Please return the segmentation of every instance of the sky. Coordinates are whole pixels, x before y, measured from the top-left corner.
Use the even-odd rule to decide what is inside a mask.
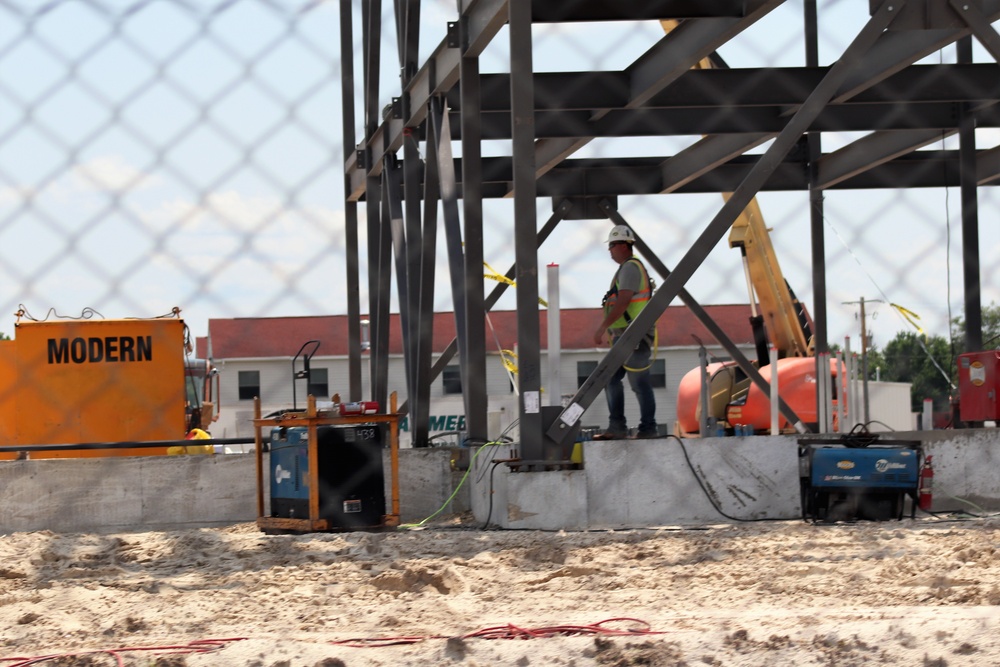
[[[174,0],[0,1],[0,332],[12,333],[15,312],[22,307],[39,320],[51,312],[72,317],[91,307],[107,317],[156,317],[178,306],[196,336],[206,334],[208,318],[341,314],[346,312],[339,36],[339,3],[305,0],[178,1]],[[949,318],[962,315],[961,212],[957,189],[830,191],[825,201],[829,342],[860,337],[859,300],[866,300],[867,327],[877,345],[916,327],[888,304],[897,303],[920,318],[915,322],[927,333],[947,334]],[[623,69],[663,35],[657,22],[537,26],[534,31],[535,70]],[[538,253],[539,267],[558,263],[562,307],[597,307],[614,270],[606,249],[607,220],[565,221]],[[668,195],[619,199],[619,211],[671,268],[723,205],[719,195]],[[762,193],[758,198],[785,275],[800,299],[813,308],[807,193]],[[790,0],[720,52],[731,67],[803,65],[802,3]],[[702,305],[748,302],[739,253],[722,240],[686,288]],[[820,63],[834,60],[867,20],[867,2],[831,0],[820,3]],[[502,274],[513,262],[512,201],[487,202],[485,260]],[[639,141],[593,141],[576,156],[669,155],[698,137],[656,138]],[[446,22],[457,19],[454,0],[424,1],[421,43],[424,58],[443,39]],[[979,189],[981,259],[1000,254],[996,188]],[[383,19],[382,101],[399,94],[392,18]],[[503,72],[508,66],[505,29],[482,56],[483,72]],[[443,245],[437,273],[436,309],[453,309]],[[983,304],[1000,303],[1000,277],[983,261]],[[355,68],[360,68],[360,2],[355,2]],[[978,130],[977,145],[984,149],[999,143],[995,130]],[[834,149],[857,137],[826,134],[823,148]],[[485,155],[510,154],[507,142],[486,143]],[[550,216],[551,201],[538,200],[538,225]],[[955,62],[951,47],[924,62]],[[515,295],[509,290],[496,307],[515,309]],[[988,63],[989,57],[976,45],[975,60]],[[545,272],[540,271],[540,294],[548,293]],[[366,279],[362,277],[362,305],[367,304]],[[355,116],[363,119],[358,95]]]

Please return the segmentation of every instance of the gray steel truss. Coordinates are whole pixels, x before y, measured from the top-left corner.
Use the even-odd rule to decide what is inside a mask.
[[[341,0],[345,145],[345,181],[349,292],[358,287],[357,206],[366,203],[372,394],[383,402],[387,392],[390,275],[395,266],[408,393],[403,409],[409,412],[415,446],[426,445],[430,384],[458,352],[470,441],[486,440],[485,316],[507,285],[498,284],[487,297],[482,289],[483,200],[502,197],[514,198],[516,265],[506,274],[517,282],[521,458],[541,462],[574,431],[575,414],[590,405],[640,336],[676,297],[683,301],[760,387],[768,384],[683,288],[752,197],[764,190],[798,190],[810,193],[817,350],[827,350],[822,193],[827,189],[962,187],[965,316],[970,325],[980,321],[976,188],[1000,183],[1000,150],[976,150],[973,129],[1000,126],[1000,81],[995,63],[972,63],[970,41],[977,40],[995,60],[1000,56],[1000,38],[990,23],[1000,19],[1000,0],[870,0],[870,19],[831,66],[817,66],[816,0],[803,2],[807,66],[730,70],[716,52],[781,4],[784,0],[563,0],[457,0],[458,17],[424,62],[418,62],[420,0],[394,0],[401,93],[384,109],[378,109],[381,0],[361,0],[363,67],[360,90],[355,90],[351,0]],[[676,192],[730,192],[731,196],[671,272],[640,239],[637,249],[664,280],[646,307],[572,399],[570,407],[554,417],[539,410],[540,370],[537,249],[562,218],[601,217],[622,224],[616,197]],[[621,71],[534,72],[531,33],[533,23],[678,19],[679,25]],[[432,364],[433,271],[438,214],[442,214],[458,336]],[[702,139],[671,156],[574,159],[576,151],[591,140],[668,135],[699,135]],[[511,56],[509,73],[481,74],[478,58],[506,24]],[[353,323],[350,329],[351,398],[360,392],[360,337]],[[862,131],[865,136],[837,150],[822,152],[823,132]],[[927,55],[957,43],[960,55],[956,64],[915,64]],[[482,157],[483,140],[510,140],[509,156]],[[552,198],[554,215],[539,231],[536,218],[536,198]],[[354,145],[354,97],[364,101],[364,137]],[[918,150],[954,133],[960,137],[958,150]],[[705,57],[713,60],[712,69],[691,69]],[[359,306],[349,298],[349,315],[358,318]],[[451,155],[454,141],[461,141],[461,159]],[[770,141],[762,155],[747,152]]]

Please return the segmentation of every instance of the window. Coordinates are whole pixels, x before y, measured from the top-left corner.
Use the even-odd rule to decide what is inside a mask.
[[[328,368],[311,368],[308,383],[307,394],[312,395],[318,399],[325,400],[329,398]]]
[[[665,360],[661,359],[654,359],[650,371],[651,384],[653,388],[666,388],[666,379]]]
[[[666,379],[665,360],[661,359],[654,359],[650,370],[650,375],[651,383],[653,388],[666,388]],[[598,365],[598,361],[581,361],[577,363],[577,387],[581,387]]]
[[[450,365],[445,367],[442,373],[443,389],[444,394],[462,394],[461,374],[459,365]]]
[[[238,396],[240,400],[251,400],[256,397],[260,396],[260,371],[238,371]]]

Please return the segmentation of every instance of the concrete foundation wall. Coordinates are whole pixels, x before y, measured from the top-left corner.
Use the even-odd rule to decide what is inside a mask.
[[[584,469],[514,473],[499,459],[509,456],[509,447],[471,457],[469,449],[438,448],[400,451],[400,510],[403,523],[416,523],[439,511],[453,513],[471,510],[478,522],[507,528],[558,530],[600,529],[714,523],[750,519],[788,519],[801,517],[796,436],[757,436],[685,440],[682,445],[674,438],[637,441],[586,442],[583,446]],[[216,455],[0,462],[0,533],[39,530],[67,532],[212,526],[256,520],[256,471],[254,455]],[[895,433],[894,439],[923,441],[925,454],[934,455],[934,511],[966,510],[975,513],[1000,510],[1000,429]],[[387,486],[390,471],[387,452],[384,463]]]
[[[57,532],[103,531],[134,529],[167,529],[223,525],[257,520],[256,462],[253,454],[202,456],[132,457],[11,461],[0,462],[0,534],[21,531],[50,530]],[[403,523],[418,522],[444,507],[445,514],[469,510],[467,493],[444,505],[463,475],[452,470],[450,450],[442,449],[424,450],[402,450],[400,460],[400,512]],[[386,481],[387,510],[390,506],[390,461],[386,451],[382,465]],[[265,513],[269,506],[268,456],[264,456]]]
[[[472,506],[477,520],[507,529],[605,529],[675,525],[695,525],[740,520],[801,518],[801,508],[798,463],[798,436],[751,436],[683,440],[669,438],[654,440],[585,442],[583,448],[584,470],[568,472],[512,472],[502,463],[487,476],[484,469],[493,465],[489,460],[477,461],[477,478],[492,479],[473,488]],[[933,511],[964,510],[977,513],[1000,510],[1000,429],[948,431],[900,432],[881,436],[885,439],[922,441],[925,454],[933,455],[935,473]]]
[[[131,457],[13,461],[0,463],[0,533],[41,530],[68,532],[138,528],[163,529],[191,526],[206,526],[256,520],[256,493],[254,456],[237,456]]]

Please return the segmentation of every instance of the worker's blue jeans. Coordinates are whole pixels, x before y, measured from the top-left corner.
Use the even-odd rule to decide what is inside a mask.
[[[623,366],[615,372],[606,386],[605,391],[609,412],[609,432],[616,434],[627,434],[628,428],[624,408],[624,394],[623,379],[627,373],[631,388],[637,397],[640,413],[640,420],[638,426],[638,433],[644,435],[655,434],[657,429],[655,418],[655,398],[651,381],[650,367],[651,363],[651,348],[648,341],[645,337]]]

